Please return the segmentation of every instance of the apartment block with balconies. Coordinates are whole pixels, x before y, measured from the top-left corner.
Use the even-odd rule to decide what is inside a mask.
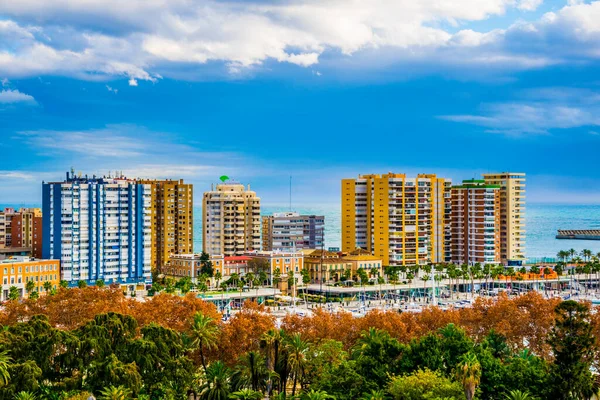
[[[247,190],[242,184],[234,183],[224,183],[216,185],[209,191],[204,193],[203,200],[203,251],[213,255],[221,254],[225,256],[243,255],[245,252],[259,250],[261,245],[260,210],[260,199],[248,186]]]
[[[122,176],[116,177],[89,178],[67,173],[65,182],[43,183],[43,258],[61,260],[61,278],[74,286],[80,280],[93,284],[100,278],[107,283],[134,284],[151,283],[152,222],[151,217],[151,186],[137,182]]]
[[[526,182],[525,173],[502,172],[504,173],[492,173],[483,175],[485,183],[500,186],[500,223],[501,261],[504,263],[509,263],[513,261],[525,261],[525,196]]]
[[[357,179],[342,179],[342,250],[348,252],[361,248],[380,258],[384,265],[406,265],[444,262],[450,260],[450,215],[451,209],[450,196],[451,180],[431,174],[421,174],[414,178],[408,177],[404,174],[389,173],[384,175],[362,175]]]

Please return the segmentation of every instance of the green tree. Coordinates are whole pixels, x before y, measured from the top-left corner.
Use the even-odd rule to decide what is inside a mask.
[[[49,281],[45,281],[43,285],[44,289],[46,292],[47,293],[51,290],[52,286],[52,285]]]
[[[392,378],[388,386],[388,392],[394,400],[412,400],[435,399],[459,399],[463,398],[463,390],[460,384],[445,377],[441,373],[433,371],[419,369],[411,374]]]
[[[270,374],[265,364],[265,360],[259,352],[255,351],[251,351],[241,356],[231,376],[231,385],[234,390],[246,389],[250,389],[254,391],[261,391],[267,388],[267,384]]]
[[[550,370],[551,395],[553,399],[561,400],[587,398],[591,395],[593,390],[591,368],[593,360],[595,339],[592,333],[592,327],[590,323],[590,312],[588,306],[574,301],[570,300],[561,302],[555,309],[555,324],[549,336],[548,341],[552,349],[554,360]]]
[[[186,294],[190,292],[193,286],[193,284],[192,279],[188,276],[180,278],[175,284],[175,287],[180,290],[182,294]],[[200,280],[199,278],[200,283],[202,283],[206,284],[206,280]]]
[[[20,297],[20,293],[19,289],[15,286],[11,286],[9,289],[9,299],[15,301],[13,300],[18,300]]]
[[[131,395],[132,395],[130,390],[122,386],[113,386],[111,385],[105,389],[100,392],[100,400],[127,400],[131,399]]]
[[[9,356],[7,351],[1,351],[0,354],[0,388],[6,386],[8,383],[10,379],[9,370],[11,359],[11,357]]]
[[[34,292],[30,293],[29,298],[30,299],[34,300],[39,299],[39,292],[37,291],[32,291]]]
[[[292,396],[295,396],[297,384],[300,379],[302,379],[302,376],[306,362],[306,356],[309,346],[307,342],[303,341],[299,333],[297,333],[287,338],[286,347],[289,355],[288,360],[289,367],[293,377]]]
[[[372,390],[371,392],[363,394],[360,398],[360,400],[385,400],[386,396],[385,391],[381,390]]]
[[[83,280],[79,280],[77,286],[81,289],[87,287],[87,282]]]
[[[468,353],[463,356],[462,362],[458,365],[457,376],[463,387],[466,399],[471,400],[474,398],[476,389],[480,382],[482,373],[480,364],[475,354],[471,353]]]
[[[32,290],[33,292],[35,288],[35,284],[33,280],[28,280],[25,286],[26,292],[29,294],[27,295],[31,294]]]
[[[193,318],[190,335],[191,343],[191,347],[198,350],[205,373],[207,368],[205,352],[215,347],[217,342],[219,330],[213,319],[200,313],[196,313]]]
[[[102,288],[105,287],[105,281],[102,279],[97,279],[99,280],[96,280],[95,284],[98,288]]]
[[[205,382],[202,388],[201,395],[201,399],[212,400],[223,400],[229,398],[229,390],[230,374],[229,370],[222,361],[217,361],[208,366],[205,375]]]
[[[220,270],[217,270],[214,275],[216,287],[219,287],[219,283],[222,278],[222,274]]]
[[[211,260],[210,262],[210,255],[207,253],[203,251],[200,257],[200,261],[201,265],[200,272],[201,274],[205,274],[209,277],[213,277],[214,273],[214,268],[212,262]]]
[[[68,282],[64,280],[61,280],[60,283],[60,287],[64,288],[68,288]]]

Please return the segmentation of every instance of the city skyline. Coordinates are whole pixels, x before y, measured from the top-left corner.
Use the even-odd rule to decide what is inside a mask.
[[[266,204],[287,204],[291,175],[294,204],[339,203],[338,181],[363,173],[382,174],[393,170],[408,174],[433,173],[451,178],[455,183],[491,172],[520,171],[528,175],[528,202],[600,204],[599,160],[594,153],[600,144],[600,84],[597,78],[600,23],[600,1],[560,0],[485,0],[438,7],[427,2],[374,2],[342,6],[335,1],[316,3],[300,0],[276,4],[261,1],[166,5],[137,1],[111,7],[103,0],[90,0],[89,7],[29,0],[0,5],[0,204],[39,204],[41,181],[57,180],[72,167],[84,173],[102,175],[118,170],[137,178],[181,178],[203,191],[225,174],[259,191]]]

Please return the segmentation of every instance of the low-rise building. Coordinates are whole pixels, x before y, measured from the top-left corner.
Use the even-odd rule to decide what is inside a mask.
[[[382,261],[381,258],[371,255],[366,251],[361,249],[357,249],[349,253],[339,253],[321,250],[307,250],[305,253],[304,263],[309,272],[311,282],[315,283],[338,282],[357,278],[357,271],[362,268],[370,278],[383,277]]]
[[[273,283],[273,279],[278,273],[281,280],[287,280],[291,274],[293,274],[298,284],[302,283],[302,279],[301,272],[304,267],[304,254],[300,251],[257,251],[244,254],[249,257],[265,261],[265,272],[271,285]]]
[[[202,265],[201,254],[176,254],[170,256],[169,262],[164,266],[162,271],[165,276],[170,278],[179,279],[185,277],[190,277],[194,283],[197,283],[197,278],[201,275]],[[215,255],[210,257],[210,261],[214,269],[214,274],[219,270],[223,276],[223,261],[224,257],[221,255]]]
[[[45,284],[49,281],[49,289],[57,289],[60,283],[60,260],[42,260],[26,257],[16,256],[0,261],[0,281],[2,284],[2,289],[0,295],[1,300],[5,300],[9,298],[10,290],[12,286],[16,287],[21,297],[28,297],[27,284],[30,281],[34,283],[33,290],[42,293],[46,292]]]

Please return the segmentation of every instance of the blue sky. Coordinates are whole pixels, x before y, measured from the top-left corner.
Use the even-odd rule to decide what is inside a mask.
[[[363,173],[437,173],[457,181],[492,171],[520,171],[528,173],[528,199],[535,202],[566,203],[599,203],[600,97],[600,1],[496,0],[413,1],[403,0],[343,1],[339,0],[231,1],[89,0],[84,7],[76,0],[0,2],[0,203],[39,203],[41,180],[59,180],[69,168],[93,175],[122,170],[129,176],[182,178],[196,184],[196,200],[224,173],[256,189],[265,203],[287,203],[289,179],[292,175],[295,203],[334,203],[339,201],[339,179]]]

